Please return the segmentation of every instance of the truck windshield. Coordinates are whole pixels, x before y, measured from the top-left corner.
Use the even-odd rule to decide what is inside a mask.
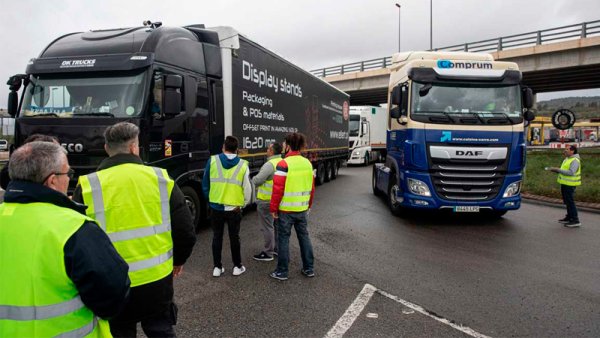
[[[349,122],[349,135],[350,137],[359,135],[360,121],[360,115],[350,115]]]
[[[417,121],[429,123],[470,124],[517,124],[523,122],[520,89],[518,85],[498,87],[472,84],[425,84],[414,82],[413,86],[411,108],[411,118]]]
[[[21,116],[29,117],[42,116],[51,116],[67,118],[86,116],[130,117],[139,115],[143,107],[146,72],[127,76],[66,77],[46,76],[32,76],[30,82],[26,88],[21,112]]]

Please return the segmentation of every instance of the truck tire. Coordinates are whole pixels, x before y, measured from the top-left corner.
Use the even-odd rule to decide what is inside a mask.
[[[391,212],[396,216],[400,216],[402,212],[402,208],[396,199],[396,193],[399,189],[395,173],[391,171],[390,176],[390,181],[388,189],[388,205]]]
[[[373,194],[378,197],[382,195],[382,193],[377,187],[377,167],[375,166],[373,166],[372,177],[372,186]]]
[[[332,171],[332,161],[327,161],[325,162],[324,177],[324,181],[327,182],[331,181],[332,179],[331,173]]]
[[[336,179],[338,174],[339,168],[340,167],[339,162],[338,160],[334,160],[332,161],[331,172],[331,179]]]
[[[324,182],[324,166],[323,162],[318,162],[317,165],[317,170],[315,180],[315,185],[322,185]]]
[[[196,191],[193,187],[189,186],[185,186],[180,189],[184,195],[186,203],[192,215],[193,223],[197,234],[199,232],[200,224],[200,220],[206,218],[206,215],[203,215],[203,212],[206,208],[201,201]]]

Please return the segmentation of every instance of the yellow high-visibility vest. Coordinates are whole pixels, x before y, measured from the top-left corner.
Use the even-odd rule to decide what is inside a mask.
[[[285,158],[288,168],[284,192],[282,199],[279,206],[279,210],[293,212],[299,212],[306,211],[309,207],[310,195],[312,190],[313,178],[313,168],[310,161],[300,155],[296,155]]]
[[[225,169],[222,164],[219,155],[211,156],[210,171],[210,179],[209,202],[218,204],[243,207],[244,205],[243,179],[248,169],[248,161],[241,159],[240,160],[237,165],[229,169]]]
[[[257,187],[257,199],[264,201],[270,201],[272,193],[273,185],[273,177],[271,177],[271,179],[265,181],[264,183]],[[274,170],[275,171],[277,164],[278,163],[282,160],[281,157],[277,157],[266,162],[272,165]]]
[[[563,160],[560,169],[563,170],[569,170],[570,166],[573,161],[579,161],[579,167],[577,171],[574,176],[563,175],[562,173],[558,173],[557,182],[564,185],[571,186],[577,186],[581,185],[581,162],[578,158],[574,157],[570,157]]]
[[[108,236],[119,253],[129,265],[129,275],[132,287],[147,284],[161,279],[173,272],[173,243],[171,234],[170,197],[175,182],[168,176],[167,170],[134,163],[126,163],[80,177],[79,182],[81,186],[84,203],[88,206],[87,215],[96,219]]]
[[[83,304],[76,286],[67,274],[64,261],[64,247],[69,238],[87,221],[93,220],[73,210],[46,203],[6,203],[0,204],[0,265],[2,269],[0,276],[0,337],[111,337],[109,327],[107,322],[95,316],[93,312]]]

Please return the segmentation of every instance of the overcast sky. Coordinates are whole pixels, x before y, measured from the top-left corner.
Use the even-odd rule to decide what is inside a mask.
[[[4,84],[10,75],[24,72],[28,60],[39,55],[42,49],[54,39],[66,33],[96,29],[141,26],[143,20],[162,21],[165,26],[177,26],[202,23],[208,27],[227,25],[235,28],[255,41],[308,70],[391,55],[398,50],[398,9],[394,3],[401,3],[401,43],[403,51],[429,49],[429,0],[298,0],[294,1],[282,0],[211,0],[166,1],[146,0],[106,0],[102,1],[68,0],[39,1],[27,0],[0,0],[3,16],[0,20],[0,39],[3,47],[0,51],[0,107],[6,107],[8,88]],[[440,47],[596,20],[600,20],[600,0],[433,0],[433,47]],[[574,93],[578,95],[600,95],[600,90],[589,90]],[[539,100],[565,95],[554,93],[537,96]]]

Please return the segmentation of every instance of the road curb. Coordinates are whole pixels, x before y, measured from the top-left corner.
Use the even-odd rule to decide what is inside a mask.
[[[547,197],[543,196],[528,194],[522,194],[522,198],[525,203],[535,204],[565,209],[566,208],[562,202],[562,200]],[[600,204],[596,203],[576,202],[577,208],[579,210],[588,212],[593,213],[600,214]]]

